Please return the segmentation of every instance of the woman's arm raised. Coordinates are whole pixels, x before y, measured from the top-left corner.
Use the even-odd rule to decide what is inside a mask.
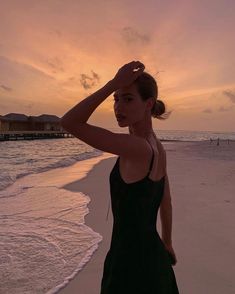
[[[132,62],[120,68],[118,72],[113,79],[100,89],[77,104],[61,118],[61,124],[64,129],[89,145],[100,150],[118,155],[128,158],[137,158],[140,156],[148,156],[150,148],[144,139],[133,135],[118,133],[114,133],[106,129],[88,124],[87,121],[96,108],[112,93],[124,85],[133,82],[144,69],[140,62]],[[133,69],[141,67],[141,70],[134,72]]]

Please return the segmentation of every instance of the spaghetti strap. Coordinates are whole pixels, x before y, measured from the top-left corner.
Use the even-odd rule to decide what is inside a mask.
[[[151,171],[153,163],[154,157],[154,151],[152,146],[148,140],[146,138],[146,140],[150,146],[152,150],[152,156],[150,165],[149,170],[146,176],[147,177],[148,177]],[[109,203],[107,211],[106,220],[107,222],[109,213],[110,207],[110,201],[109,199]],[[120,156],[118,156],[116,160],[115,167],[120,159]]]
[[[150,165],[149,170],[147,176],[150,174],[152,168],[154,157],[154,151],[152,146],[148,140],[146,138],[146,140],[149,144],[152,150],[152,156]]]

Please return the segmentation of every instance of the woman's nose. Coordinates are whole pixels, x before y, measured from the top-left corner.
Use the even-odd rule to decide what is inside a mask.
[[[120,102],[116,102],[114,106],[115,109],[119,111],[123,108]]]
[[[120,105],[116,105],[118,106],[114,106],[116,107],[114,108],[117,113],[122,113],[124,110],[122,106]]]

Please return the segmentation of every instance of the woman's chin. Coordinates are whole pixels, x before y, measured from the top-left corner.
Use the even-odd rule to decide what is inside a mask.
[[[122,121],[117,121],[119,126],[122,127],[127,127],[128,125],[126,122]]]

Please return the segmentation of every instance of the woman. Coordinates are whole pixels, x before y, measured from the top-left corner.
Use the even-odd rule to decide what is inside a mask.
[[[145,67],[140,61],[133,61],[120,68],[114,78],[96,92],[80,102],[61,118],[61,124],[66,130],[88,144],[100,150],[118,155],[116,162],[110,174],[110,187],[113,217],[114,219],[111,245],[104,262],[100,294],[161,294],[179,294],[172,265],[176,264],[176,257],[172,245],[171,233],[172,227],[172,211],[170,191],[166,168],[166,153],[161,143],[154,133],[152,126],[151,116],[162,119],[165,112],[165,106],[163,102],[157,99],[158,93],[157,84],[153,77],[144,71]],[[130,134],[114,133],[110,131],[87,123],[88,119],[96,108],[114,92],[114,112],[120,127],[128,127]],[[162,226],[162,240],[155,228],[159,206]]]

